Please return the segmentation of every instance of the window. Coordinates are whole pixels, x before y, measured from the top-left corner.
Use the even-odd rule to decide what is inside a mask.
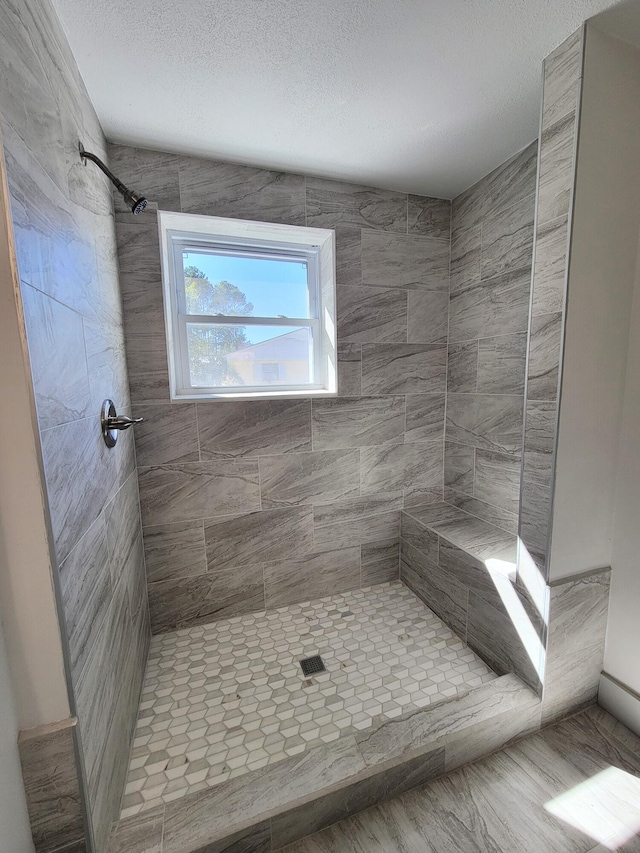
[[[334,231],[165,212],[159,213],[166,326],[172,399],[216,398],[221,399],[330,395],[336,393],[335,286]]]

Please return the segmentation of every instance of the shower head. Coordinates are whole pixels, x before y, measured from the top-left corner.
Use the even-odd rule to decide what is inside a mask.
[[[147,206],[148,200],[143,196],[139,196],[133,191],[125,189],[125,192],[122,193],[125,201],[130,208],[133,214],[137,215],[143,212]]]
[[[130,208],[133,215],[137,215],[143,212],[147,206],[148,200],[143,196],[138,195],[135,191],[129,189],[119,180],[97,156],[85,150],[83,145],[80,141],[79,148],[81,158],[86,164],[86,160],[90,160],[95,163],[112,182],[123,197],[125,201]]]

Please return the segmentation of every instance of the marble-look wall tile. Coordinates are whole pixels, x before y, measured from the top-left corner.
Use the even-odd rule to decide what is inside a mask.
[[[444,482],[445,486],[473,495],[475,459],[476,448],[472,446],[446,441],[444,453]]]
[[[42,448],[55,544],[58,560],[62,561],[74,545],[100,513],[113,493],[134,469],[133,438],[125,433],[121,435],[118,444],[119,453],[114,457],[106,447],[93,418],[87,418],[45,430],[41,435]],[[90,476],[79,477],[77,472],[90,472]]]
[[[186,522],[177,522],[145,527],[143,531],[144,535],[144,547],[146,571],[149,582],[203,574],[207,569],[203,520]]]
[[[481,225],[479,224],[468,228],[458,226],[452,230],[451,241],[450,286],[451,293],[480,281],[481,275],[482,235]]]
[[[544,130],[565,115],[575,111],[577,104],[579,80],[582,74],[582,65],[584,32],[582,26],[568,38],[544,60],[544,83],[542,125]]]
[[[541,570],[545,571],[548,532],[552,503],[551,486],[537,481],[532,481],[523,476],[521,486],[519,534],[525,548]]]
[[[520,485],[520,462],[519,458],[498,453],[477,449],[475,461],[475,475],[473,496],[477,499],[504,509],[514,514],[518,513]]]
[[[428,559],[421,551],[402,539],[401,544],[401,559],[400,578],[419,597],[448,625],[465,641],[466,635],[468,589],[447,571]]]
[[[563,216],[538,226],[536,233],[536,247],[533,278],[533,286],[531,312],[533,316],[558,312],[562,310],[564,296],[566,264],[568,245],[568,216]]]
[[[361,373],[362,351],[361,344],[352,342],[344,343],[339,341],[337,345],[338,373],[338,394],[342,396],[359,396],[362,390],[361,381]]]
[[[169,402],[155,205],[144,223],[117,214],[131,390],[136,415],[149,416],[138,437],[143,517],[149,537],[146,550],[150,583],[200,577],[203,565],[202,522],[207,530],[208,571],[299,557],[309,550],[305,528],[274,542],[270,529],[263,537],[264,549],[252,547],[275,508],[311,504],[321,513],[325,503],[337,506],[360,499],[360,447],[442,440],[444,429],[446,350],[431,341],[446,341],[450,218],[450,202],[320,179],[302,178],[253,168],[112,146],[115,160],[136,181],[148,163],[152,187],[165,209],[295,223],[306,203],[307,225],[335,228],[338,295],[338,377],[340,398],[312,403],[308,400],[196,404],[195,431],[191,403],[183,409]],[[442,499],[441,475],[416,476],[388,500],[387,493],[373,511],[359,504],[351,523],[343,516],[316,526],[315,548],[340,547],[397,540],[400,508],[405,504]],[[260,503],[253,501],[253,480],[240,506],[215,487],[206,463],[256,456],[261,483]],[[155,184],[165,161],[168,168],[166,189]],[[218,517],[232,517],[228,536],[223,536]],[[214,553],[213,536],[227,542],[221,553]],[[385,341],[404,348],[394,352],[384,351]],[[371,359],[376,351],[381,357],[379,368]],[[299,186],[306,187],[300,207]],[[176,173],[181,197],[176,197]],[[227,487],[236,494],[226,473]],[[167,439],[158,434],[166,426]]]
[[[131,399],[133,403],[170,403],[170,394],[168,368],[166,364],[160,364],[157,368],[147,373],[135,373],[129,368],[129,382]]]
[[[451,202],[448,200],[408,194],[408,234],[413,235],[430,236],[449,240],[450,235],[451,223]]]
[[[438,561],[439,545],[439,538],[437,533],[433,530],[427,527],[407,511],[402,513],[401,518],[401,540],[404,545],[408,545],[420,551],[427,560],[436,565]]]
[[[446,342],[448,335],[448,309],[449,303],[448,294],[437,292],[410,290],[408,294],[408,307],[407,340],[411,343],[437,343]]]
[[[404,439],[406,443],[440,440],[444,438],[444,425],[446,398],[445,394],[414,394],[406,396],[406,426]]]
[[[509,612],[497,593],[492,597],[492,601],[472,591],[469,595],[467,630],[466,642],[499,675],[514,673],[534,690],[538,692],[541,688],[541,681],[543,648],[541,643],[537,648],[526,644],[526,635],[519,627],[513,613]]]
[[[541,142],[540,170],[538,188],[538,207],[537,214],[539,223],[545,223],[568,214],[573,183],[573,166],[576,126],[576,115],[574,111],[560,119],[554,124],[547,127],[542,133]]]
[[[103,322],[90,321],[85,318],[83,323],[90,391],[90,414],[100,410],[103,402],[107,398],[115,400],[118,412],[129,405],[129,386],[124,342],[120,325]]]
[[[113,696],[134,695],[146,660],[147,612],[140,605],[136,617],[136,640],[129,605],[137,606],[145,595],[139,512],[119,514],[110,504],[117,495],[130,506],[130,494],[137,491],[133,434],[122,434],[115,450],[106,450],[96,421],[101,403],[112,397],[123,414],[130,414],[111,186],[105,175],[78,157],[78,140],[106,160],[106,143],[53,6],[47,0],[8,5],[0,11],[0,113],[25,321],[39,409],[42,451],[61,590],[60,624],[68,642],[72,670],[69,672],[80,718],[77,752],[68,730],[65,750],[49,757],[45,748],[35,756],[42,783],[39,807],[50,823],[37,827],[43,849],[87,850],[92,829],[96,851],[104,850],[105,829],[118,816],[114,795],[96,796],[95,780],[119,797],[138,701],[120,703]],[[88,672],[92,672],[91,693],[101,696],[102,713],[87,713]],[[79,779],[85,777],[90,783],[82,795],[90,813],[85,828],[80,815]],[[74,811],[77,832],[65,835],[65,823]],[[117,721],[118,739],[114,739],[108,720]],[[100,682],[109,686],[110,692],[100,692]]]
[[[455,393],[473,393],[477,392],[478,370],[478,352],[479,344],[478,339],[461,343],[450,344],[448,348],[447,373],[447,391]]]
[[[446,380],[446,345],[434,344],[364,344],[362,351],[362,391],[366,394],[418,394],[444,391]]]
[[[341,226],[351,226],[364,229],[375,229],[406,234],[407,228],[407,196],[401,193],[337,181],[308,177],[306,184],[307,225],[311,227],[334,228]]]
[[[36,853],[51,853],[84,841],[85,831],[82,813],[81,785],[76,764],[74,744],[74,719],[57,724],[22,732],[19,739],[19,750],[28,810]]]
[[[147,210],[144,217],[131,218],[130,213],[119,214],[116,225],[119,273],[121,283],[125,330],[127,335],[132,334],[148,335],[162,332],[164,328],[164,313],[162,283],[160,264],[160,240],[156,210]]]
[[[555,401],[527,401],[525,416],[525,431],[523,473],[525,478],[530,482],[535,482],[549,486],[551,482],[557,418],[557,405]]]
[[[482,281],[452,293],[450,303],[449,338],[451,342],[466,341],[480,338],[526,331],[529,307],[530,270],[519,272],[509,273],[487,280]]]
[[[49,180],[32,154],[19,149],[20,139],[13,142],[11,130],[3,124],[3,134],[8,181],[12,204],[11,211],[16,253],[21,280],[41,290],[84,316],[97,320],[100,310],[100,295],[96,293],[97,263],[93,239],[80,224],[71,205]]]
[[[413,290],[420,289],[431,291],[447,292],[449,279],[449,239],[440,239],[390,234],[377,231],[362,231],[362,281],[365,285]]]
[[[358,449],[346,449],[260,457],[260,489],[263,508],[270,508],[327,503],[359,494],[358,472],[359,468]]]
[[[131,377],[135,377],[141,374],[154,374],[167,373],[167,348],[166,337],[164,333],[155,331],[151,334],[142,335],[131,333],[127,335],[126,346],[128,368]]]
[[[489,216],[482,223],[482,234],[481,278],[488,279],[509,272],[522,269],[531,270],[533,243],[534,201],[533,197],[527,197],[513,205]]]
[[[390,288],[353,286],[337,289],[337,317],[338,335],[342,341],[406,341],[407,333],[407,295],[402,291]]]
[[[444,493],[445,500],[452,505],[476,517],[486,521],[507,532],[515,534],[518,532],[518,514],[503,509],[451,488],[445,486]]]
[[[576,710],[595,699],[603,665],[611,573],[609,568],[552,583],[549,610],[549,637],[547,647],[547,661],[543,699],[543,723]]]
[[[224,457],[254,456],[305,451],[311,450],[311,401],[302,399],[290,401],[264,400],[232,402],[200,401],[197,405],[197,418],[201,457],[203,460]]]
[[[522,151],[515,155],[452,201],[452,222],[454,230],[461,225],[468,227],[474,226],[495,211],[506,208],[533,194],[535,190],[536,172],[537,142],[533,142]]]
[[[224,619],[250,612],[260,611],[265,608],[263,566],[259,564],[211,572],[196,576],[151,582],[148,587],[151,624],[153,633],[161,633],[199,624],[205,624],[216,619]]]
[[[539,315],[532,317],[530,335],[527,394],[528,400],[555,400],[558,393],[558,381],[560,365],[560,353],[563,330],[562,313],[558,312],[554,314]]]
[[[134,471],[108,503],[104,512],[112,578],[114,588],[123,576],[129,593],[129,604],[132,618],[136,617],[141,608],[146,607],[144,552],[142,538],[138,483],[138,479]]]
[[[397,580],[399,576],[399,540],[397,537],[386,540],[360,545],[361,584],[365,587],[371,585]]]
[[[445,500],[473,516],[511,531],[515,527],[518,501],[526,361],[527,331],[529,310],[538,145],[536,141],[452,201],[452,246],[449,339],[447,421],[445,432]],[[495,467],[504,454],[504,465]]]
[[[443,451],[442,442],[422,442],[413,444],[389,445],[363,448],[360,452],[360,485],[362,494],[369,494],[381,491],[391,491],[399,489],[411,488],[440,489],[443,479]]]
[[[522,437],[523,401],[520,397],[508,395],[458,394],[448,394],[446,421],[446,435],[448,440],[458,443],[471,445],[482,449],[517,455],[520,451]]]
[[[565,284],[569,245],[568,226],[574,181],[578,100],[580,95],[585,28],[581,28],[562,44],[545,60],[537,215],[528,362],[527,393],[523,455],[523,480],[521,490],[520,535],[523,543],[523,555],[526,551],[546,578],[547,547],[552,503],[553,457],[556,440],[558,394],[560,383],[560,359],[564,322]]]
[[[361,230],[356,227],[343,227],[339,226],[335,228],[336,248],[336,278],[338,286],[357,285],[362,284],[361,265]]]
[[[314,507],[313,516],[313,538],[316,548],[345,547],[355,544],[368,544],[397,538],[399,534],[400,514],[403,504],[403,491],[394,491],[355,498]]]
[[[144,422],[136,426],[134,431],[137,463],[141,466],[154,466],[170,463],[193,462],[200,461],[196,410],[196,404],[180,402],[166,405],[147,405],[136,403],[133,407],[134,417],[144,417]]]
[[[113,591],[107,614],[98,628],[95,639],[88,652],[86,661],[78,677],[74,681],[74,690],[87,779],[91,790],[103,770],[104,751],[120,687],[123,682],[123,663],[131,646],[132,635],[127,586],[123,579]]]
[[[305,178],[297,175],[190,157],[180,157],[179,162],[179,174],[181,211],[189,213],[299,225],[305,225]]]
[[[111,567],[104,516],[102,513],[81,538],[59,568],[59,579],[72,671],[77,677],[86,662],[89,650],[95,641],[96,635],[105,617],[111,600],[113,588]]]
[[[481,338],[478,343],[477,388],[478,393],[495,394],[512,394],[522,396],[524,393],[527,343],[527,334],[523,332],[515,335],[503,335],[491,338]]]
[[[314,451],[326,450],[401,442],[405,428],[405,398],[396,396],[374,397],[364,397],[360,396],[313,400],[312,405],[312,430]]]
[[[313,539],[313,509],[307,505],[232,516],[225,516],[205,520],[205,538],[209,571],[217,571],[222,569],[268,561],[276,561],[304,554],[311,550]]]
[[[165,465],[139,469],[139,482],[142,517],[144,526],[197,519],[220,514],[255,510],[260,507],[260,492],[257,460],[225,460]]]
[[[28,330],[29,350],[39,425],[43,429],[86,417],[90,412],[90,388],[82,316],[41,292],[25,284],[22,288],[23,309],[29,320]]]
[[[360,573],[360,546],[333,549],[324,551],[311,552],[296,560],[281,560],[276,563],[268,563],[264,565],[264,584],[266,607],[271,609],[302,601],[314,600],[327,594],[329,588],[334,594],[358,588],[361,584]]]

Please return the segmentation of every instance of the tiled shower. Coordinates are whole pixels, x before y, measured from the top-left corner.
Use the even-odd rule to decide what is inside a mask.
[[[50,6],[27,2],[21,12],[2,6],[2,111],[2,129],[20,283],[56,563],[54,577],[66,647],[71,716],[55,734],[55,762],[71,808],[46,812],[37,851],[126,851],[130,833],[159,839],[161,853],[196,853],[228,833],[248,850],[274,850],[308,830],[309,816],[298,811],[315,801],[317,826],[468,761],[485,749],[535,728],[575,700],[578,678],[568,677],[562,625],[555,634],[548,614],[515,573],[517,527],[539,533],[539,506],[521,502],[521,476],[540,491],[540,459],[551,460],[549,424],[530,421],[549,408],[559,356],[542,309],[530,311],[536,194],[542,194],[537,141],[452,201],[107,143]],[[177,402],[170,400],[157,210],[335,229],[336,236],[338,397],[323,399]],[[566,158],[554,163],[554,131],[564,132],[563,89],[579,85],[579,38],[548,65],[545,89],[556,108],[541,145],[546,174],[565,179]],[[557,587],[549,594],[563,618],[577,624],[584,609],[597,614],[596,645],[605,631],[608,574]],[[134,218],[100,173],[81,163],[78,138],[102,156],[127,185],[143,188],[151,203],[143,215]],[[97,417],[103,399],[112,397],[123,414],[145,418],[110,450],[102,443]],[[36,731],[26,739],[24,766],[51,747],[51,732]],[[48,121],[37,122],[10,93],[27,85]],[[546,255],[536,247],[534,287],[565,259]],[[550,701],[540,703],[547,639]],[[531,553],[547,590],[543,549],[531,546]],[[299,661],[320,656],[321,670],[305,674]],[[593,696],[593,672],[579,686],[581,700]],[[522,440],[526,395],[528,442]]]
[[[507,541],[517,528],[517,518],[537,145],[532,145],[453,202],[114,145],[109,146],[110,164],[128,184],[143,186],[156,203],[137,219],[115,198],[123,316],[133,415],[144,418],[135,435],[152,640],[151,650],[121,814],[125,819],[369,727],[376,718],[392,719],[497,677],[450,628],[451,612],[442,621],[421,601],[408,544],[400,582],[401,512],[448,500],[468,518],[498,525]],[[170,401],[156,208],[336,229],[339,396],[329,400],[176,402]],[[305,679],[298,661],[319,654],[328,671]]]

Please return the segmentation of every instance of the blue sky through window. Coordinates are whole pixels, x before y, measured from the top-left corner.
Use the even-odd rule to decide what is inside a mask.
[[[253,315],[275,317],[281,315],[292,317],[307,317],[309,313],[306,263],[295,261],[265,260],[257,258],[224,256],[184,252],[184,267],[193,265],[200,269],[214,285],[220,281],[227,280],[245,293],[247,300],[254,305]]]
[[[309,316],[309,307],[307,279],[307,265],[303,262],[217,255],[207,253],[183,252],[183,267],[194,266],[203,272],[213,285],[225,280],[239,288],[254,307],[252,316],[277,317],[281,316],[305,318]],[[281,334],[291,329],[246,326],[246,334],[253,344]]]

